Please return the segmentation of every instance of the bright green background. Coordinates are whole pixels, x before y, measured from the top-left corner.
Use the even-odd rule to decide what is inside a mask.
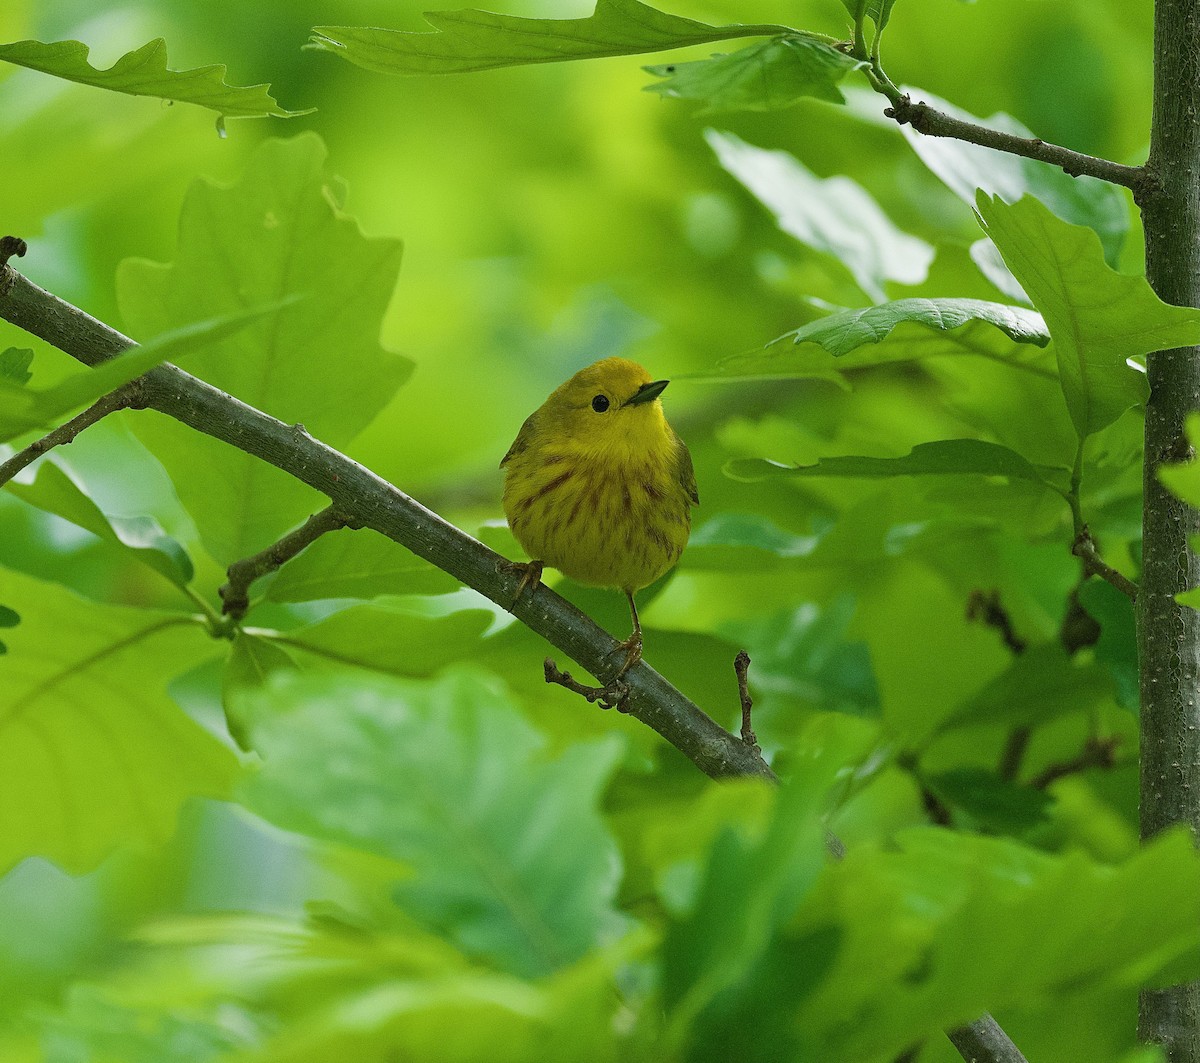
[[[1129,604],[1095,580],[1079,593],[1102,635],[1069,661],[1057,634],[1078,576],[1068,506],[1037,480],[952,443],[953,476],[765,476],[761,459],[900,458],[922,443],[967,439],[1006,446],[1036,466],[1068,469],[1086,433],[1082,511],[1112,565],[1137,576],[1140,388],[1103,318],[1082,355],[1053,318],[1049,351],[971,324],[987,359],[954,346],[914,363],[931,331],[905,323],[881,346],[767,370],[805,379],[739,379],[764,367],[763,345],[837,307],[869,306],[856,275],[890,297],[1008,299],[972,263],[974,189],[943,186],[852,74],[845,108],[809,99],[781,112],[712,114],[648,91],[642,68],[742,46],[418,79],[385,78],[301,47],[313,25],[423,26],[413,3],[32,4],[0,9],[0,41],[84,39],[98,65],[161,35],[177,68],[224,61],[232,84],[266,82],[294,119],[231,120],[221,140],[210,111],[102,92],[0,64],[0,228],[28,239],[27,276],[138,339],[280,296],[270,239],[218,205],[263,188],[308,221],[288,283],[320,291],[274,331],[255,323],[182,365],[313,431],[504,552],[498,462],[524,418],[563,378],[597,358],[621,353],[674,380],[663,401],[694,456],[701,498],[692,545],[670,582],[644,596],[648,660],[725,725],[735,725],[734,653],[749,649],[757,734],[789,784],[780,796],[752,783],[713,785],[635,720],[599,712],[540,682],[545,645],[371,533],[339,533],[279,575],[246,623],[278,634],[211,640],[174,583],[186,582],[213,607],[224,568],[320,507],[319,498],[148,413],[110,418],[0,497],[0,603],[21,613],[0,663],[0,705],[26,714],[5,733],[0,895],[0,1057],[17,1060],[417,1059],[889,1059],[921,1040],[923,1063],[957,1058],[936,1031],[990,1006],[1032,1060],[1134,1060],[1135,990],[1143,979],[1194,973],[1200,873],[1179,839],[1137,857],[1135,671]],[[981,116],[1005,110],[1045,139],[1129,163],[1144,158],[1150,102],[1150,4],[900,0],[884,41],[888,73]],[[790,152],[819,178],[848,174],[892,220],[893,268],[876,273],[796,240],[717,160],[738,143]],[[1140,273],[1140,234],[1124,192],[1072,207],[1070,182],[1033,165],[1034,191],[1069,221],[1105,221],[1105,257],[1128,274]],[[708,21],[780,22],[840,37],[850,22],[839,0],[676,3],[671,11]],[[998,243],[1038,230],[1069,248],[1075,292],[1131,293],[1099,270],[1100,246],[1087,232],[1058,230],[1031,205],[987,219]],[[21,695],[42,673],[156,624],[155,633],[50,694]],[[1019,660],[966,611],[972,592],[997,590],[1028,650]],[[1035,788],[1039,773],[1077,757],[1088,737],[1119,738],[1117,765]],[[67,375],[69,360],[5,325],[0,346],[34,347],[34,388]],[[563,583],[559,589],[623,638],[621,598]],[[1017,784],[994,774],[1011,727],[1034,730]],[[829,810],[850,857],[825,867],[819,814]],[[830,232],[879,242],[883,228],[851,209]],[[955,832],[927,828],[922,785],[952,809]],[[584,6],[526,0],[510,13],[579,18]],[[188,191],[201,178],[241,192]],[[1078,382],[1100,376],[1103,403]],[[47,785],[71,802],[47,808]]]

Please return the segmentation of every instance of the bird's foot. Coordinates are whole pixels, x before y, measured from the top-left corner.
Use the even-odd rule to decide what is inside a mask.
[[[643,638],[640,630],[636,630],[625,640],[617,644],[612,653],[623,651],[625,655],[625,659],[620,669],[614,678],[614,682],[618,682],[630,669],[642,659],[643,643]]]
[[[517,562],[501,559],[497,564],[498,572],[521,575],[521,580],[511,602],[510,607],[514,606],[528,588],[537,586],[541,581],[544,566],[541,561],[535,560],[525,563]]]

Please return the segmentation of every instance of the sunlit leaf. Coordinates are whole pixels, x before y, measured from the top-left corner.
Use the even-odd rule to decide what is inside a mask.
[[[804,33],[774,38],[749,46],[733,53],[715,55],[709,59],[644,67],[645,71],[665,80],[646,86],[646,90],[668,97],[700,101],[705,104],[698,114],[737,110],[768,111],[785,108],[808,96],[840,105],[845,99],[836,84],[861,63],[822,40]]]
[[[256,407],[292,423],[300,423],[327,443],[341,447],[370,422],[412,370],[410,361],[379,346],[380,320],[394,291],[401,248],[395,240],[364,237],[355,221],[337,209],[325,172],[326,149],[315,135],[305,134],[290,140],[270,139],[257,147],[241,180],[229,188],[202,181],[192,187],[183,207],[176,260],[171,266],[127,259],[118,270],[118,291],[123,311],[140,333],[155,335],[197,312],[224,313],[250,303],[304,294],[263,321],[189,361],[188,370]],[[259,551],[314,509],[313,491],[259,459],[164,418],[138,420],[134,428],[167,468],[209,551],[225,564]]]
[[[1007,669],[986,684],[941,724],[941,728],[1039,726],[1063,715],[1093,711],[1111,698],[1111,683],[1103,668],[1096,664],[1073,661],[1058,641],[1030,647],[1011,661]]]
[[[129,555],[181,586],[190,582],[193,575],[192,561],[180,543],[166,534],[156,520],[150,516],[129,517],[107,514],[58,466],[48,461],[42,461],[33,484],[8,483],[7,491],[29,504],[56,515],[94,534],[104,541],[128,551]]]
[[[823,377],[832,372],[941,356],[974,355],[1023,365],[1030,356],[1014,345],[1045,347],[1051,340],[1040,315],[1025,308],[973,299],[913,298],[832,313],[790,332],[766,348],[727,357],[716,366],[716,376],[792,378]]]
[[[757,148],[730,134],[709,129],[705,136],[723,166],[775,215],[781,229],[812,248],[834,255],[850,272],[864,292],[879,302],[886,299],[884,284],[888,281],[912,285],[924,280],[934,256],[933,248],[923,241],[896,228],[862,186],[844,175],[820,180],[791,154]]]
[[[471,657],[479,648],[480,637],[491,623],[491,613],[483,610],[460,611],[443,616],[432,616],[398,602],[378,601],[341,610],[318,622],[289,632],[277,640],[280,645],[316,658],[402,676],[428,676],[452,661]]]
[[[162,363],[191,357],[206,347],[233,336],[278,308],[281,301],[273,300],[247,310],[239,307],[201,321],[195,320],[164,332],[153,339],[92,368],[81,367],[58,384],[44,389],[28,389],[17,373],[10,377],[0,374],[0,443],[35,429],[42,428],[61,420],[78,408],[89,404]]]
[[[611,906],[620,873],[615,848],[595,807],[598,793],[620,750],[612,741],[575,746],[556,757],[546,757],[541,740],[494,684],[464,674],[436,683],[326,676],[304,679],[280,675],[252,704],[251,734],[266,763],[245,794],[252,808],[278,825],[409,863],[414,876],[396,886],[397,901],[418,920],[447,934],[467,952],[524,975],[546,974],[569,964],[605,938],[620,924]]]
[[[1124,995],[1164,976],[1195,977],[1200,931],[1200,862],[1180,832],[1159,840],[1120,866],[1108,866],[1077,851],[1051,856],[1012,841],[934,829],[904,831],[885,846],[851,849],[842,863],[828,868],[821,892],[797,923],[801,926],[832,923],[840,932],[836,956],[822,981],[800,1003],[791,1028],[799,1032],[801,1050],[793,1058],[894,1059],[907,1047],[977,1017],[984,1010],[1037,1006],[1052,998],[1057,1014],[1066,1014],[1105,990]],[[853,1014],[862,1020],[848,1024],[843,1017]]]
[[[857,18],[860,11],[874,21],[880,32],[887,24],[896,0],[842,0],[842,4],[853,18]]]
[[[1126,364],[1130,357],[1200,342],[1200,310],[1171,306],[1159,299],[1144,278],[1118,274],[1105,264],[1099,239],[1093,230],[1061,221],[1036,199],[1027,196],[1012,206],[981,192],[976,203],[987,233],[996,244],[1009,267],[1042,314],[1054,343],[1064,396],[1078,435],[1083,438],[1108,426],[1130,407],[1143,403],[1149,393],[1145,375]]]
[[[769,476],[832,476],[874,478],[900,476],[938,476],[971,474],[1008,477],[1049,485],[1047,477],[1063,470],[1040,469],[1006,446],[975,439],[953,439],[919,444],[907,455],[892,458],[857,456],[837,456],[825,458],[815,465],[791,466],[779,462],[749,459],[731,461],[726,467],[729,474],[740,479],[758,479]]]
[[[268,84],[237,88],[225,83],[226,66],[220,64],[180,71],[168,69],[166,43],[160,37],[122,56],[110,68],[102,70],[89,64],[89,46],[78,41],[41,42],[30,40],[0,45],[0,60],[47,73],[67,80],[136,96],[146,96],[199,105],[215,111],[223,117],[292,116],[309,112],[292,112],[280,108],[268,92]]]
[[[282,602],[298,602],[334,598],[373,598],[386,594],[437,594],[455,590],[460,585],[454,578],[374,530],[363,528],[352,533],[348,530],[322,536],[282,568],[266,590],[266,599]]]
[[[714,26],[663,12],[635,0],[598,0],[592,16],[570,19],[525,18],[472,9],[424,13],[425,20],[435,28],[431,33],[362,27],[316,26],[310,47],[331,51],[364,68],[390,74],[434,74],[473,71],[499,67],[652,52],[734,38],[794,32],[779,24]]]
[[[171,834],[180,804],[191,795],[225,796],[237,766],[232,754],[175,706],[166,695],[167,682],[211,652],[210,643],[186,615],[102,605],[87,601],[61,588],[0,569],[0,596],[21,610],[22,623],[8,635],[9,651],[0,664],[0,865],[6,869],[26,856],[41,855],[76,873],[88,870],[119,845],[161,843]]]
[[[1069,223],[1090,227],[1098,233],[1107,263],[1115,268],[1130,221],[1125,192],[1115,185],[1086,175],[1072,176],[1055,166],[948,137],[926,136],[906,124],[900,128],[918,156],[940,180],[966,204],[974,208],[978,189],[1012,203],[1029,194],[1046,204],[1056,216]],[[958,119],[1029,139],[1035,135],[1010,115],[1000,112],[983,120],[941,98],[919,89],[906,88],[914,100],[919,100]]]

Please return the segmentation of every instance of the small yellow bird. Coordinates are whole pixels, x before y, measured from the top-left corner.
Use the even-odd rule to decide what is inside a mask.
[[[627,657],[618,678],[641,658],[642,634],[633,593],[658,579],[678,561],[690,534],[690,507],[699,503],[693,466],[688,449],[666,421],[659,398],[669,381],[656,380],[638,363],[614,356],[594,363],[566,381],[526,420],[500,465],[507,470],[502,502],[513,534],[531,559],[518,594],[540,578],[543,563],[582,583],[622,590],[629,603],[634,631],[623,644]]]

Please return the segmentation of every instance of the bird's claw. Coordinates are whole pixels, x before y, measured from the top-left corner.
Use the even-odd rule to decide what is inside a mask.
[[[596,700],[600,708],[604,710],[615,709],[623,714],[629,712],[627,705],[630,694],[630,686],[618,677],[599,690]]]
[[[537,587],[540,582],[544,567],[542,561],[534,560],[524,563],[501,559],[497,564],[497,570],[503,573],[515,574],[521,573],[521,580],[511,602],[510,607],[515,606],[528,587]]]
[[[625,660],[614,678],[614,682],[620,681],[623,676],[636,664],[642,659],[643,639],[640,630],[636,630],[625,640],[617,644],[611,652],[615,654],[619,651],[625,652]]]

